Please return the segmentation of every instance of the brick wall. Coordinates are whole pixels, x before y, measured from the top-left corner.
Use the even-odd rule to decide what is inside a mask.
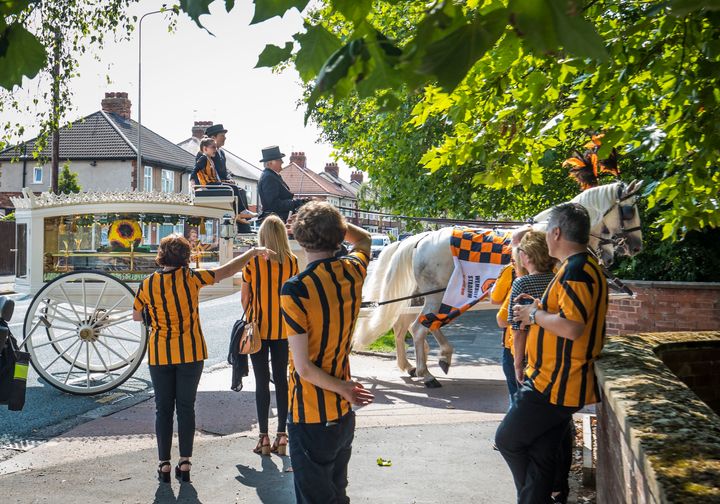
[[[668,368],[702,400],[716,412],[720,415],[720,345],[711,346],[706,344],[696,345],[685,345],[677,344],[656,350],[656,353]]]
[[[641,332],[716,330],[720,328],[720,283],[667,282],[624,281],[636,294],[635,299],[625,299],[611,300],[606,320],[608,335],[614,335]]]
[[[616,413],[612,409],[608,400],[604,399],[597,406],[598,425],[597,434],[597,467],[596,478],[597,502],[605,504],[624,504],[631,502],[640,504],[651,503],[657,503],[660,499],[653,492],[655,485],[647,479],[642,463],[626,440],[630,437],[618,420]]]

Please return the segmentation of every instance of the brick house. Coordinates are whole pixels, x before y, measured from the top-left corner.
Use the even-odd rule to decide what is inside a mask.
[[[226,164],[230,177],[236,182],[239,187],[243,188],[246,192],[250,209],[254,211],[258,205],[257,184],[262,173],[262,169],[248,161],[233,153],[223,147],[222,150],[225,154],[226,158]],[[195,121],[191,131],[192,133],[191,137],[177,144],[178,146],[195,156],[199,150],[199,144],[206,130],[209,126],[213,125],[213,121]]]
[[[187,192],[189,175],[194,165],[194,156],[157,133],[142,126],[142,170],[136,168],[138,132],[138,123],[130,118],[132,104],[125,93],[105,93],[100,110],[60,128],[60,165],[68,163],[71,170],[78,174],[78,182],[84,191],[129,190],[173,192]],[[27,187],[34,192],[48,191],[51,185],[51,163],[52,139],[36,160],[32,156],[37,137],[15,146],[0,151],[0,208],[11,209],[10,197],[19,195],[23,188]]]
[[[325,168],[333,177],[328,177],[310,170],[307,166],[307,160],[304,152],[292,152],[289,164],[282,169],[281,176],[295,197],[321,199],[329,202],[338,207],[344,207],[339,210],[351,222],[359,225],[359,213],[355,210],[349,210],[357,208],[357,191],[353,190],[346,182],[339,181],[339,168],[336,163],[328,163]]]

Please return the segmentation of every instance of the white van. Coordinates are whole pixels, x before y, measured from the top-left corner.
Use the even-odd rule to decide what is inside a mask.
[[[390,240],[388,236],[383,234],[371,234],[371,252],[372,258],[377,258],[380,253],[386,246],[390,245]]]

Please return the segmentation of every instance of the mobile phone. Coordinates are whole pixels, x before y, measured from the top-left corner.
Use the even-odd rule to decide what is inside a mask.
[[[532,304],[534,303],[534,299],[530,298],[521,298],[517,303],[517,304],[522,305],[527,305]]]

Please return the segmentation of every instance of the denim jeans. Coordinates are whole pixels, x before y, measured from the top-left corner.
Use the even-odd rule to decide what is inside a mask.
[[[345,504],[350,502],[346,494],[348,464],[350,459],[355,427],[355,415],[352,411],[336,422],[325,424],[288,423],[288,427],[291,461],[293,469],[296,503],[301,504]]]
[[[527,379],[519,388],[511,408],[498,428],[495,439],[496,445],[511,470],[516,488],[519,504],[546,504],[551,502],[551,495],[558,470],[560,448],[564,438],[571,432],[569,424],[572,420],[572,415],[580,408],[569,408],[551,404],[546,396],[535,390]]]

